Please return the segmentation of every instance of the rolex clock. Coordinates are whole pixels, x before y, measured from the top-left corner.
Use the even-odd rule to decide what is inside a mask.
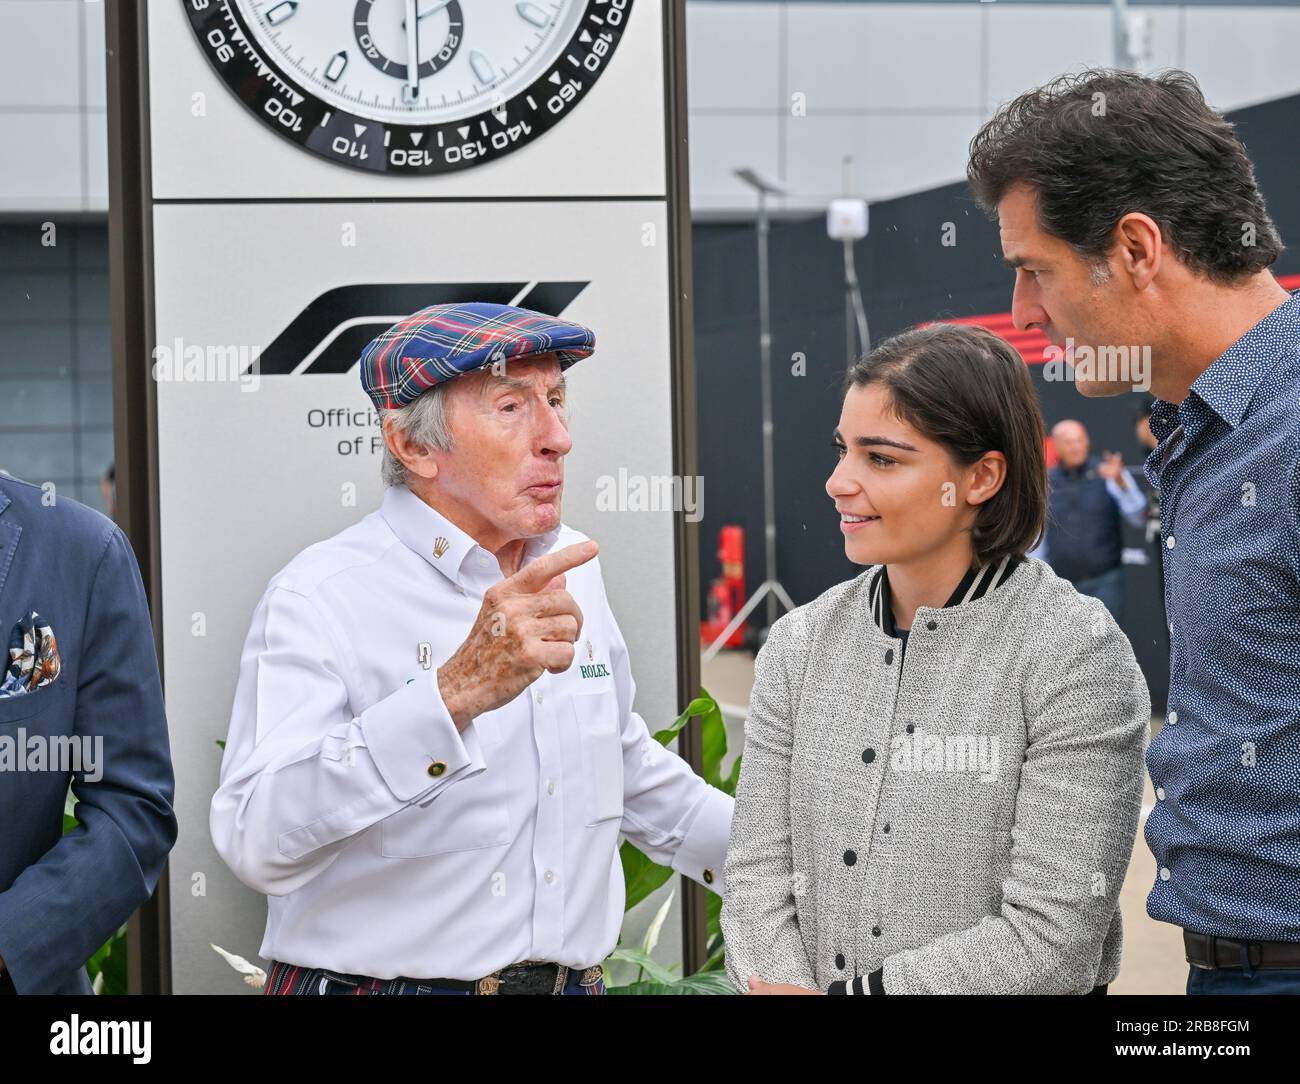
[[[633,0],[181,0],[203,51],[222,80],[262,124],[306,150],[341,165],[390,174],[434,174],[475,167],[515,151],[563,121],[582,100],[612,60],[631,12]]]

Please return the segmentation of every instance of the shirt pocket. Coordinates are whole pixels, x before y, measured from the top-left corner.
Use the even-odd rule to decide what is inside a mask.
[[[579,746],[584,795],[584,821],[589,826],[614,818],[621,818],[623,813],[624,768],[616,692],[612,688],[593,692],[576,693],[570,698]]]

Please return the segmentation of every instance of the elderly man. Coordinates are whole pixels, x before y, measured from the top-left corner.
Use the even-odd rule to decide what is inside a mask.
[[[1032,554],[1046,561],[1060,577],[1070,580],[1079,592],[1099,598],[1118,622],[1123,618],[1122,517],[1136,527],[1142,527],[1148,501],[1116,451],[1099,458],[1090,455],[1089,433],[1079,421],[1066,419],[1057,423],[1050,432],[1058,463],[1049,470],[1049,512],[1045,539]]]
[[[605,595],[595,543],[560,522],[565,457],[572,445],[565,417],[565,368],[594,352],[594,334],[580,326],[507,305],[435,305],[400,322],[369,345],[361,360],[361,382],[383,416],[385,493],[381,507],[341,534],[305,549],[273,578],[255,613],[246,642],[211,828],[218,852],[242,881],[271,898],[261,955],[271,961],[267,993],[604,993],[601,962],[617,943],[625,897],[618,846],[625,835],[652,858],[720,892],[733,801],[656,743],[636,712],[628,651]]]

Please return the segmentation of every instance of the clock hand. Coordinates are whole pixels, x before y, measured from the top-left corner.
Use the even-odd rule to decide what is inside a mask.
[[[419,92],[419,18],[417,14],[418,0],[405,0],[406,12],[405,24],[408,50],[407,81],[404,90],[404,95],[407,102],[413,104],[418,100]]]
[[[451,0],[438,0],[432,6],[418,13],[417,19],[422,20],[428,16],[444,9],[451,3]],[[405,29],[406,23],[404,19],[403,28]]]

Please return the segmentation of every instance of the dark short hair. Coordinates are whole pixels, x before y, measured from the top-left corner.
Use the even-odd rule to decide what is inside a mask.
[[[844,390],[876,384],[886,388],[894,413],[928,438],[944,446],[957,464],[969,467],[988,451],[999,451],[1006,457],[1007,473],[1000,491],[979,507],[972,531],[972,543],[978,564],[997,561],[1007,555],[1023,556],[1042,537],[1047,501],[1043,416],[1025,362],[1009,342],[978,326],[937,323],[905,331],[883,341],[850,368]]]
[[[1249,157],[1230,123],[1208,105],[1193,75],[1175,69],[1150,77],[1123,70],[1091,69],[1062,76],[1003,105],[971,140],[967,176],[976,201],[991,215],[1010,187],[1025,183],[1037,193],[1039,225],[1048,233],[1069,243],[1084,259],[1097,264],[1110,249],[1113,229],[1125,214],[1141,211],[1158,223],[1164,239],[1186,266],[1219,283],[1230,284],[1273,265],[1284,247],[1268,214]],[[1243,244],[1247,224],[1254,228],[1253,244]]]

